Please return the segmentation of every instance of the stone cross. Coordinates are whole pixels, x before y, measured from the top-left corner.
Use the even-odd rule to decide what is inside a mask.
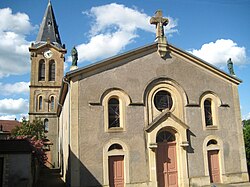
[[[153,17],[150,19],[150,23],[153,24],[157,25],[156,26],[156,38],[159,39],[159,38],[164,37],[164,27],[162,26],[166,26],[169,22],[170,21],[166,18],[163,18],[162,13],[162,11],[161,10],[157,10],[155,14],[155,17]]]

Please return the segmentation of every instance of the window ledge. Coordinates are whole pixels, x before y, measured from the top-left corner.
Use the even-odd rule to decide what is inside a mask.
[[[214,126],[213,125],[209,126],[206,126],[206,130],[218,130],[218,126]]]
[[[112,132],[110,133],[115,132],[122,132],[125,130],[121,127],[111,127],[113,128],[109,128],[107,132]]]

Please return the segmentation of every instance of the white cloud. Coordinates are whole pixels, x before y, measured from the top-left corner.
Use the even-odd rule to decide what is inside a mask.
[[[246,55],[246,51],[245,47],[242,47],[238,46],[238,44],[233,41],[229,39],[219,39],[214,42],[207,43],[202,45],[203,46],[199,49],[194,49],[190,51],[188,52],[190,52],[196,56],[212,64],[219,66],[225,66],[227,62],[228,59],[231,58],[234,64],[242,64],[246,63],[247,59]]]
[[[3,116],[0,116],[0,120],[15,120],[16,119],[16,115],[7,115]]]
[[[112,4],[105,5],[91,8],[89,12],[83,12],[92,18],[93,18],[92,26],[90,32],[90,39],[88,43],[84,43],[77,46],[79,62],[88,61],[94,60],[111,56],[116,54],[125,48],[125,46],[133,42],[136,37],[138,37],[137,32],[139,30],[155,33],[155,25],[150,25],[149,21],[151,17],[135,8],[128,8],[121,4],[112,3]],[[165,33],[170,34],[177,32],[176,26],[178,21],[168,16],[170,23],[165,29]],[[154,40],[152,37],[152,41]]]
[[[245,116],[244,115],[243,120],[247,120],[250,119],[250,112]]]
[[[34,28],[30,23],[28,15],[23,13],[19,13],[13,14],[11,8],[0,9],[0,36],[1,40],[0,45],[0,78],[5,76],[12,75],[24,74],[30,71],[29,54],[28,47],[30,46],[30,42],[25,39],[26,35],[30,33]]]
[[[4,116],[7,115],[14,115],[28,113],[28,106],[29,108],[28,100],[26,99],[20,98],[16,100],[12,99],[4,99],[0,100],[0,115]]]
[[[0,93],[0,94],[5,95],[10,95],[21,94],[25,94],[29,93],[29,84],[31,83],[27,82],[19,82],[12,84],[4,84],[0,82],[0,90],[4,90],[5,91]]]

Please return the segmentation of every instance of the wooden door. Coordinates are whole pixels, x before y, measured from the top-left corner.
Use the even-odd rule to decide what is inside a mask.
[[[124,187],[124,156],[110,156],[109,159],[109,183],[110,187]]]
[[[160,142],[162,143],[158,143],[157,150],[157,175],[158,187],[178,187],[178,172],[177,167],[176,148],[176,143],[174,142]]]
[[[209,167],[210,181],[212,183],[220,183],[220,172],[219,161],[219,157],[218,155],[219,151],[217,150],[211,150],[213,151],[208,151],[208,163]]]

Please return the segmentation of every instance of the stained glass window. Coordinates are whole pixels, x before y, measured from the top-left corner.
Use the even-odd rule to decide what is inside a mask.
[[[213,125],[213,118],[212,113],[211,100],[207,99],[206,99],[204,103],[205,118],[206,126],[210,126]]]
[[[166,91],[162,90],[160,91],[158,91],[155,95],[154,100],[154,104],[156,108],[160,111],[164,110],[165,109],[171,109],[173,104],[172,98],[170,93]]]
[[[116,127],[120,127],[120,117],[119,104],[119,100],[115,98],[111,98],[108,103],[108,107],[109,123],[109,128]]]

